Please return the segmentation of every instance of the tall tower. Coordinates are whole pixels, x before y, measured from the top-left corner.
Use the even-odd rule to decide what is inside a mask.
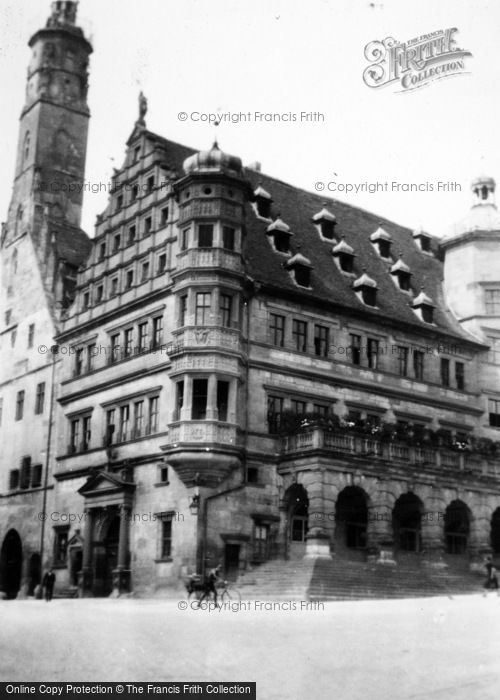
[[[53,529],[35,514],[50,511],[54,390],[57,356],[50,353],[60,310],[71,303],[78,267],[87,255],[90,245],[88,237],[80,228],[82,199],[89,113],[87,102],[88,59],[92,49],[80,28],[75,26],[77,2],[54,1],[46,27],[36,32],[29,42],[32,52],[28,72],[25,103],[21,114],[13,191],[6,224],[2,225],[0,252],[2,287],[0,295],[0,335],[1,339],[0,392],[1,419],[0,438],[3,448],[0,457],[0,562],[0,591],[12,598],[20,592],[32,594],[40,578],[41,570],[52,557]]]

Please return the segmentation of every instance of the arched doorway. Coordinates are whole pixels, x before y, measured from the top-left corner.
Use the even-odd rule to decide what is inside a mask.
[[[17,531],[13,529],[8,531],[4,539],[0,554],[0,586],[8,599],[15,599],[20,589],[22,573],[22,544],[21,539]]]
[[[491,545],[492,549],[495,554],[500,554],[500,507],[494,511],[492,516],[491,523]]]
[[[411,493],[407,493],[400,496],[395,503],[392,514],[393,531],[397,550],[408,552],[421,552],[421,523],[423,508],[422,502],[418,497]]]
[[[37,552],[31,555],[29,562],[29,575],[28,592],[28,596],[34,596],[36,587],[41,583],[41,561],[40,556]]]
[[[110,517],[104,523],[101,532],[101,537],[100,541],[94,544],[94,581],[93,592],[95,596],[109,596],[113,590],[113,571],[117,566],[120,523],[120,518],[118,514]]]
[[[348,486],[339,493],[336,504],[335,515],[335,545],[336,551],[342,551],[342,549],[357,550],[366,548],[366,537],[368,517],[367,498],[365,493],[361,488],[354,486]]]
[[[446,508],[444,522],[445,543],[446,553],[456,555],[465,554],[467,550],[470,527],[470,515],[468,507],[461,500],[455,500]]]
[[[297,559],[301,558],[305,555],[306,543],[306,538],[308,530],[308,509],[309,501],[306,489],[301,484],[292,484],[285,494],[285,502],[288,526],[287,529],[287,548],[288,558],[293,559]]]

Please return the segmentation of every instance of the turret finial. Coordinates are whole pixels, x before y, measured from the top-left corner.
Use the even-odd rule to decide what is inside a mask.
[[[148,101],[141,89],[138,100],[139,102],[139,117],[136,123],[145,126],[146,124],[145,119],[148,109]]]

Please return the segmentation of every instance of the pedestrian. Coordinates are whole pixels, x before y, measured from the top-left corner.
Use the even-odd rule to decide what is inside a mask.
[[[487,578],[484,584],[485,591],[492,589],[498,591],[499,587],[497,575],[497,571],[492,561],[492,557],[488,557],[486,561],[485,567],[487,574]]]
[[[217,595],[216,584],[222,580],[220,576],[221,566],[220,563],[218,566],[210,570],[207,576],[206,576],[203,596],[201,597],[200,602],[206,598],[209,598],[211,592],[213,593],[215,605],[217,605]]]
[[[47,603],[52,600],[55,581],[55,574],[51,566],[45,574],[43,578],[42,585],[45,590],[45,599]]]

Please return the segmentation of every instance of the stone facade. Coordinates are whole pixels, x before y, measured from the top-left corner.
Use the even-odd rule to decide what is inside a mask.
[[[147,104],[141,95],[139,116],[129,137],[124,164],[115,172],[108,206],[99,218],[89,252],[77,234],[80,202],[72,197],[61,203],[62,218],[48,223],[69,246],[70,269],[80,254],[72,285],[68,285],[68,257],[52,265],[60,277],[50,276],[42,255],[33,259],[37,274],[21,285],[12,270],[13,220],[9,219],[2,256],[14,309],[36,297],[44,336],[36,339],[59,349],[38,361],[54,396],[52,421],[45,413],[34,430],[32,421],[13,424],[11,451],[2,456],[1,535],[7,551],[2,561],[4,579],[19,535],[24,562],[28,552],[38,553],[39,524],[30,519],[39,507],[51,514],[45,528],[44,563],[56,566],[58,588],[78,590],[80,595],[150,594],[181,587],[186,577],[221,562],[228,578],[270,559],[337,557],[366,559],[391,567],[407,556],[425,565],[481,567],[486,553],[500,554],[500,442],[492,400],[500,391],[497,356],[489,347],[490,330],[496,328],[495,296],[482,297],[483,271],[491,292],[497,284],[492,260],[500,228],[494,220],[493,181],[486,182],[486,196],[473,207],[489,207],[488,229],[467,226],[440,243],[421,230],[414,232],[336,201],[327,202],[249,168],[217,147],[198,153],[148,131],[145,120]],[[23,451],[41,454],[46,443],[47,487],[11,489],[7,473]],[[21,356],[12,355],[6,363],[3,399],[9,421],[19,381],[33,392],[35,365],[16,375]],[[71,136],[75,119],[87,120],[83,99],[86,72],[69,115],[56,90],[51,108],[64,111],[49,122]],[[85,72],[89,45],[54,9],[53,21],[63,47],[74,40],[74,64]],[[24,236],[23,265],[39,251],[43,236]],[[82,121],[81,142],[74,147],[76,175],[83,176],[85,128]],[[37,197],[23,190],[12,201],[26,211]],[[34,50],[49,28],[31,40]],[[67,291],[59,303],[51,290]],[[62,3],[71,17],[74,3]]]

